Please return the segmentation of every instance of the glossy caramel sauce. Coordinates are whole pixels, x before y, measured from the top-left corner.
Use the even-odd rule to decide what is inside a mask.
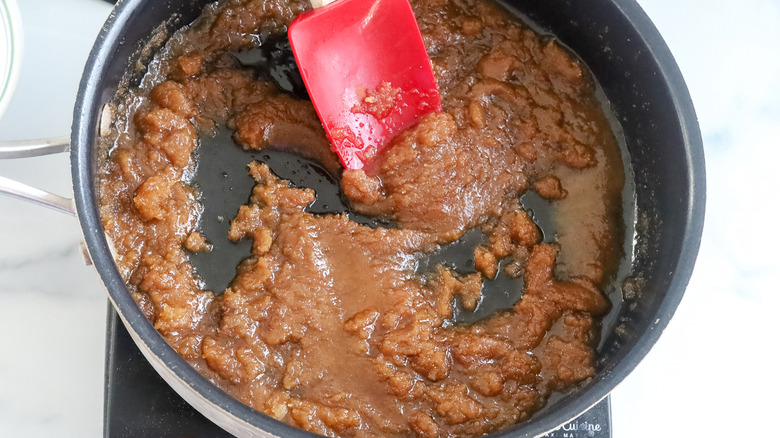
[[[196,22],[178,32],[156,56],[140,86],[120,98],[115,134],[100,179],[102,219],[117,249],[117,265],[142,310],[167,341],[204,376],[246,404],[274,418],[325,436],[473,436],[505,428],[530,417],[557,391],[563,391],[593,377],[599,319],[611,306],[603,293],[622,255],[624,233],[621,206],[624,175],[620,152],[587,70],[551,38],[538,34],[493,3],[482,0],[412,0],[441,91],[444,111],[424,117],[418,125],[400,134],[366,171],[342,171],[312,106],[296,83],[295,72],[261,49],[278,43],[290,20],[309,6],[304,1],[228,0],[209,7]],[[239,209],[216,221],[205,198],[208,181],[226,177],[204,162],[208,148],[243,148],[253,189],[243,193],[234,172],[225,190],[243,200]],[[278,154],[296,155],[317,168],[322,181],[341,184],[325,204],[325,183],[316,187],[280,178],[269,165]],[[548,203],[545,213],[556,231],[541,230],[526,203]],[[226,241],[245,242],[246,258],[221,256]],[[486,306],[499,284],[512,303],[504,306]],[[220,268],[212,281],[192,266],[195,259]],[[455,263],[447,254],[465,254],[465,264]]]

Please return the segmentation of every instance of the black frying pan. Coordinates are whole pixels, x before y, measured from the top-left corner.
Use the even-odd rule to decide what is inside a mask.
[[[690,277],[699,245],[704,215],[704,157],[695,113],[681,74],[661,37],[634,0],[510,0],[506,3],[555,35],[578,54],[594,73],[624,130],[635,190],[638,243],[631,258],[632,276],[641,280],[624,285],[629,299],[615,311],[613,320],[604,330],[597,376],[567,396],[553,402],[528,421],[494,436],[536,437],[570,420],[602,399],[629,373],[651,348],[672,316]],[[87,62],[75,107],[71,141],[71,161],[76,207],[91,257],[123,322],[145,356],[166,381],[193,406],[219,425],[238,436],[310,436],[311,434],[269,418],[238,402],[200,376],[166,343],[137,308],[115,266],[97,209],[96,165],[100,151],[97,145],[101,108],[113,100],[123,77],[137,59],[139,49],[162,22],[171,32],[194,19],[208,0],[124,0],[117,6],[100,33]]]

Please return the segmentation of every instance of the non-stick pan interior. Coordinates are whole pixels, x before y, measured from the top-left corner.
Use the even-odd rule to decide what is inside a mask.
[[[505,3],[571,48],[588,65],[601,86],[624,133],[635,190],[636,235],[629,278],[620,286],[626,302],[605,332],[597,376],[569,396],[556,401],[525,423],[498,435],[535,436],[557,426],[595,404],[634,368],[659,336],[677,306],[689,278],[698,248],[704,209],[704,161],[695,115],[685,84],[664,42],[638,5],[629,0],[594,0],[583,3],[569,0],[512,0]],[[97,134],[101,108],[129,83],[143,74],[136,61],[148,60],[151,48],[159,47],[174,30],[196,18],[208,1],[126,0],[119,4],[101,33],[89,59],[79,93],[73,124],[72,155],[74,190],[86,243],[115,306],[146,354],[154,354],[153,365],[165,367],[207,401],[242,425],[231,428],[235,434],[258,427],[278,435],[308,434],[260,415],[207,382],[170,348],[138,310],[113,263],[96,204],[96,165],[105,151],[98,148]],[[226,420],[214,419],[224,427]]]

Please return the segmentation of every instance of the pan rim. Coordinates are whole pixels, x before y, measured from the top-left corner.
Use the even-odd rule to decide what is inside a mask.
[[[164,339],[144,316],[129,293],[115,264],[99,213],[93,153],[102,105],[112,97],[103,92],[104,74],[111,52],[119,45],[124,43],[123,30],[136,15],[146,0],[124,0],[117,5],[102,28],[89,55],[76,99],[71,136],[71,170],[77,214],[87,247],[114,306],[134,339],[143,342],[147,350],[141,349],[145,355],[149,352],[178,380],[216,408],[218,412],[202,412],[225,429],[226,424],[211,415],[226,416],[237,424],[226,429],[233,433],[257,433],[258,429],[279,436],[319,436],[273,419],[251,408],[224,392],[194,370]],[[542,435],[580,414],[600,401],[638,365],[658,339],[677,308],[693,271],[703,228],[705,208],[705,175],[703,146],[694,107],[681,73],[662,37],[635,0],[609,0],[638,35],[642,36],[652,58],[662,73],[677,114],[686,156],[689,161],[687,180],[689,184],[688,198],[684,200],[688,208],[682,232],[681,253],[663,298],[655,314],[655,321],[628,350],[626,356],[612,368],[602,371],[608,376],[588,385],[570,401],[518,425],[490,436],[532,437]],[[179,392],[191,404],[191,398]]]

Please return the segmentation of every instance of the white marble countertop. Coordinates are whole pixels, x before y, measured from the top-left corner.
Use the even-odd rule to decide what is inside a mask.
[[[703,436],[709,437],[778,436],[774,421],[780,379],[773,377],[778,365],[776,312],[780,307],[780,263],[777,254],[780,233],[770,231],[780,211],[773,189],[780,186],[780,172],[774,166],[780,156],[780,55],[780,3],[776,0],[747,0],[738,3],[726,0],[639,0],[672,49],[688,84],[700,119],[707,161],[707,219],[699,259],[688,291],[664,335],[640,366],[612,394],[614,437]],[[84,265],[78,247],[81,236],[76,219],[0,195],[0,437],[93,437],[101,435],[106,297],[95,271]],[[0,140],[67,135],[82,66],[93,41],[111,7],[99,0],[18,0],[24,24],[25,47],[20,85],[0,126]],[[0,162],[0,173],[70,197],[70,170],[66,155]]]

